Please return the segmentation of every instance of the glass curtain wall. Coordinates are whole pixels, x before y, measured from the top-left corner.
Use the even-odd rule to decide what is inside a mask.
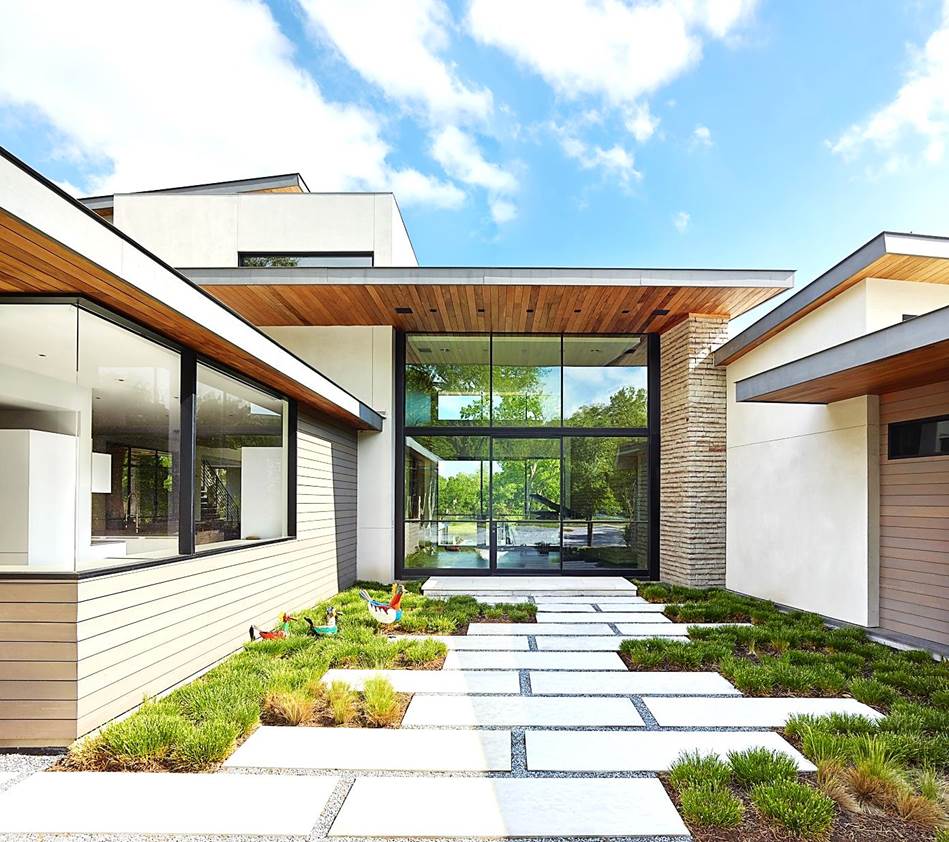
[[[645,336],[419,335],[406,336],[404,380],[404,569],[409,570],[469,569],[473,571],[580,572],[584,570],[645,571],[649,563],[648,358]]]

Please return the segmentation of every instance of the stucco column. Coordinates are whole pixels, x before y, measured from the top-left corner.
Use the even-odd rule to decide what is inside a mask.
[[[691,315],[686,319],[660,336],[661,413],[660,418],[661,451],[660,470],[660,576],[663,581],[690,586],[723,586],[725,582],[726,491],[726,370],[715,366],[712,352],[727,339],[727,317]]]

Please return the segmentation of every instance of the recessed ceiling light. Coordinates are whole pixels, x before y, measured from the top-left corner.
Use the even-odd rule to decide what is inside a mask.
[[[477,312],[479,313],[483,313],[485,312],[485,308],[477,308]]]
[[[395,307],[395,312],[398,314],[412,314],[413,312],[412,308],[408,307]]]
[[[125,378],[117,378],[117,381],[120,382],[125,382]]]
[[[620,312],[623,314],[628,314],[630,311],[627,309],[625,309]]]
[[[574,313],[577,314],[581,313],[581,309],[576,309],[575,308]]]
[[[432,351],[433,350],[429,347],[421,347],[417,350],[421,353],[431,353]]]
[[[38,356],[44,358],[47,356],[45,353],[39,353]]]
[[[667,309],[660,308],[654,310],[653,313],[654,316],[663,316],[668,315],[670,311]]]
[[[436,313],[438,312],[436,308],[430,308],[429,311],[431,313]]]
[[[534,311],[533,309],[529,308],[525,311],[528,313],[533,313]]]

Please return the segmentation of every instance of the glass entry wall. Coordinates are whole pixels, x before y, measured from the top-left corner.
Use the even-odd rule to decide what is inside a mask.
[[[557,573],[614,572],[647,574],[654,553],[650,514],[652,506],[649,406],[649,344],[647,336],[453,335],[414,334],[400,337],[403,387],[402,490],[403,529],[399,560],[406,575],[440,571]]]

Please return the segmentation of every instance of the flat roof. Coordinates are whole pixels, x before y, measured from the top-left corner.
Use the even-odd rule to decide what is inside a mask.
[[[938,382],[949,378],[949,307],[945,307],[854,339],[739,381],[735,384],[737,401],[743,402],[804,403],[825,404],[867,394],[878,394]]]
[[[300,172],[243,179],[213,182],[147,190],[79,198],[80,203],[93,210],[100,210],[114,206],[114,195],[181,194],[212,195],[224,195],[270,191],[288,190],[304,193],[310,192]]]
[[[381,415],[255,327],[250,321],[226,306],[0,146],[0,292],[11,296],[81,294],[170,338],[195,349],[352,427],[380,430],[383,426]]]
[[[949,283],[949,237],[889,232],[882,232],[720,347],[715,353],[715,364],[727,365],[791,324],[860,281],[870,277],[888,279],[935,283]]]
[[[282,268],[183,268],[182,273],[259,325],[387,325],[410,332],[466,333],[563,333],[584,334],[662,332],[692,314],[713,315],[731,319],[793,286],[793,270],[542,267],[384,267]]]

